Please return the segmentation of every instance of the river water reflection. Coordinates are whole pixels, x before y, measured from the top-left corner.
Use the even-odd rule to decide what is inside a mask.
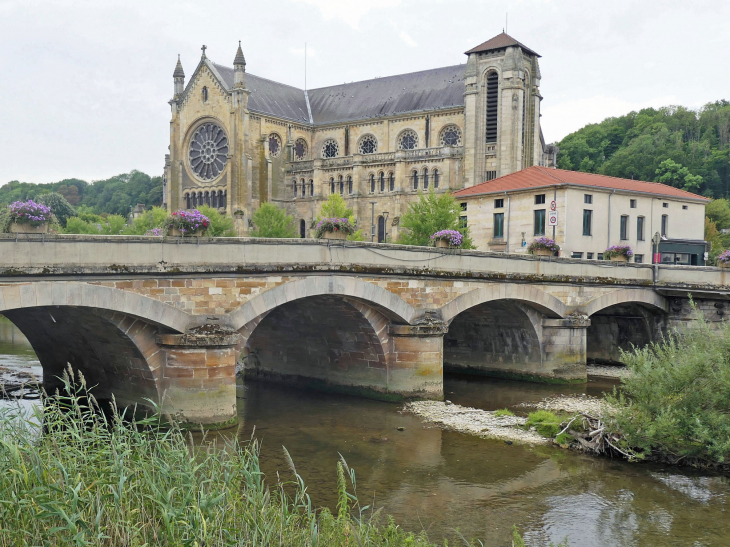
[[[597,459],[549,447],[532,448],[479,439],[426,426],[416,417],[399,412],[401,405],[296,390],[253,382],[239,384],[240,437],[247,441],[253,430],[261,442],[262,469],[274,483],[277,471],[284,480],[290,477],[281,447],[286,445],[317,506],[335,506],[336,464],[340,452],[357,473],[358,495],[363,504],[375,502],[407,529],[427,531],[431,540],[438,541],[457,527],[464,536],[480,538],[487,547],[510,547],[510,527],[517,523],[531,546],[543,546],[568,536],[573,547],[615,547],[730,546],[730,526],[727,516],[730,481],[723,476],[661,466]],[[562,393],[598,393],[611,388],[610,382],[590,382],[587,387],[563,387],[466,377],[446,377],[446,397],[456,403],[488,409],[501,408]],[[33,360],[17,331],[0,320],[0,366],[24,366]]]

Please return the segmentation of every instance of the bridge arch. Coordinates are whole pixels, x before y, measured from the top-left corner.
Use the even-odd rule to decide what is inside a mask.
[[[440,310],[443,322],[449,323],[459,314],[469,309],[492,301],[505,300],[515,301],[535,309],[547,316],[553,318],[559,318],[565,315],[567,307],[561,300],[533,286],[513,283],[499,283],[471,291],[458,297],[445,305]]]
[[[312,276],[285,283],[258,295],[230,314],[229,319],[229,324],[233,329],[238,330],[265,313],[269,312],[282,305],[301,299],[316,296],[336,296],[345,297],[363,302],[377,310],[393,322],[407,324],[411,323],[416,315],[416,310],[396,295],[378,286],[353,277],[325,275],[327,276]]]
[[[591,316],[600,311],[608,307],[621,304],[638,304],[649,308],[655,311],[667,313],[669,310],[669,305],[665,297],[650,289],[620,289],[603,295],[588,302],[583,308],[586,315]]]

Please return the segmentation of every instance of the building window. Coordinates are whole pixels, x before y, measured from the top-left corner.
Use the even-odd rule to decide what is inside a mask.
[[[353,181],[352,176],[348,176],[347,178],[348,188],[348,194],[352,194],[353,192]]]
[[[534,210],[534,235],[539,236],[545,235],[545,219],[546,213],[545,209]]]
[[[464,229],[467,228],[468,225],[467,216],[460,216],[460,228]]]
[[[460,206],[461,211],[467,211],[467,202],[462,202],[461,201]]]
[[[282,148],[282,144],[281,139],[277,133],[273,133],[269,135],[268,141],[268,145],[270,157],[275,158],[279,156],[281,152]]]
[[[487,74],[486,83],[486,143],[497,143],[498,114],[498,75],[496,71],[492,71]]]
[[[661,236],[667,237],[668,227],[668,215],[662,215],[661,224]]]
[[[645,217],[641,216],[640,215],[637,219],[637,240],[642,241],[644,240],[644,229]]]
[[[684,210],[688,210],[688,206],[686,205],[682,205],[682,209]]]
[[[329,139],[324,142],[322,149],[322,158],[333,158],[339,156],[339,150],[337,142],[333,139]]]
[[[408,129],[400,134],[398,138],[398,148],[404,150],[409,150],[417,148],[418,142],[418,137],[415,131]]]
[[[377,142],[374,136],[370,135],[364,135],[360,140],[358,149],[360,154],[374,154],[377,150]]]
[[[630,208],[637,208],[637,200],[635,199],[630,199]]]
[[[583,236],[592,236],[592,210],[583,210]]]
[[[412,173],[413,185],[413,189],[416,190],[418,189],[418,181],[419,183],[418,176],[418,172],[414,170]]]
[[[379,216],[377,220],[377,243],[381,243],[385,242],[386,237],[385,232],[385,220],[383,216]]]
[[[423,187],[424,189],[428,189],[429,185],[429,176],[428,169],[424,169],[423,174]]]
[[[334,194],[335,192],[335,183],[334,178],[330,178],[330,190],[331,194]]]
[[[620,218],[620,240],[627,240],[629,239],[628,235],[628,231],[629,217],[623,214]]]
[[[294,196],[296,199],[297,195],[297,189],[298,187],[296,179],[293,182],[293,190]]]
[[[597,260],[603,260],[603,253],[598,253],[597,256]]]
[[[540,194],[535,196],[535,204],[545,204],[545,194]]]
[[[303,219],[301,219],[300,222],[300,238],[305,238],[306,236],[306,221]]]
[[[301,189],[302,197],[306,197],[306,191],[307,193],[306,187],[306,183],[305,179],[302,178],[301,181]]]
[[[583,255],[583,253],[581,252],[572,252],[571,254],[571,258],[576,259],[582,259]]]
[[[439,173],[438,169],[434,169],[433,172],[433,176],[434,188],[438,188],[439,186]]]
[[[394,191],[395,190],[394,185],[394,175],[391,171],[388,176],[389,178],[389,187],[390,191]]]
[[[504,198],[494,199],[494,208],[496,209],[503,208],[504,206]]]
[[[454,125],[447,125],[441,132],[440,138],[441,146],[461,146],[461,131],[458,126]]]
[[[493,238],[504,238],[504,213],[494,213],[494,217]]]
[[[592,199],[594,197],[590,194],[584,194],[584,204],[591,204],[593,203]]]
[[[310,189],[310,196],[314,196],[314,184],[313,179],[310,179],[309,183]]]
[[[307,142],[304,139],[300,138],[295,141],[294,148],[294,159],[298,161],[304,160],[307,156],[308,148]]]
[[[382,172],[379,173],[380,188],[380,192],[384,192],[385,190],[385,174]]]
[[[587,254],[586,252],[586,257],[588,260],[592,260],[594,257],[594,253],[590,252],[588,252]]]
[[[340,195],[343,195],[344,193],[344,179],[342,175],[339,175],[339,191]]]
[[[370,191],[371,193],[375,193],[375,176],[374,174],[370,174],[370,179],[369,177],[370,183]]]
[[[665,202],[662,204],[663,208],[668,208],[668,203]]]
[[[634,257],[634,262],[639,264],[643,263],[643,255],[641,254],[635,254]]]
[[[497,179],[497,171],[495,170],[491,171],[486,171],[485,174],[485,181],[490,181],[495,179],[496,177]]]
[[[185,195],[186,205],[186,209],[191,209],[191,197],[189,193],[188,193],[186,194]]]

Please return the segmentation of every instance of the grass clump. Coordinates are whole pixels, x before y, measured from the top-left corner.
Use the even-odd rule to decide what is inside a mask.
[[[622,390],[616,390],[607,400],[619,410],[611,420],[611,426],[623,434],[627,445],[641,457],[655,456],[672,462],[702,465],[712,463],[728,463],[730,456],[730,324],[726,323],[711,325],[703,319],[695,308],[696,319],[682,333],[672,332],[661,341],[622,355],[622,360],[632,372],[623,381]]]
[[[494,411],[494,416],[497,417],[509,417],[514,416],[513,412],[506,408],[502,409],[499,409]]]
[[[389,518],[381,526],[378,512],[357,503],[355,473],[343,460],[337,464],[339,499],[336,514],[313,508],[308,492],[287,452],[293,480],[268,486],[259,467],[257,442],[241,444],[234,440],[219,448],[213,444],[194,445],[192,437],[177,428],[160,429],[158,415],[129,423],[115,410],[106,418],[91,394],[83,386],[76,388],[72,374],[64,375],[65,391],[44,399],[44,405],[30,419],[18,411],[0,411],[0,547],[29,545],[125,547],[160,546],[342,546],[346,545],[430,547],[427,537],[404,532]]]
[[[561,417],[550,411],[544,410],[539,410],[529,414],[525,425],[527,428],[534,427],[539,434],[545,437],[554,438],[562,430],[561,425],[563,421]]]

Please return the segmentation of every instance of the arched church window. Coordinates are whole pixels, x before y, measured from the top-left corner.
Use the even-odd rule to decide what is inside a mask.
[[[297,195],[297,190],[298,186],[297,185],[297,181],[298,180],[294,179],[293,184],[293,194],[296,199]]]
[[[410,129],[406,129],[400,134],[398,138],[398,148],[404,150],[409,150],[417,148],[418,144],[418,136],[416,132]]]
[[[418,189],[419,177],[418,171],[414,170],[412,172],[413,187],[414,191]]]
[[[313,179],[310,179],[309,183],[310,189],[310,196],[314,196],[314,186]]]
[[[308,146],[306,140],[302,138],[298,138],[295,142],[294,147],[294,160],[299,161],[306,159],[308,151]]]
[[[385,176],[384,172],[381,171],[379,174],[380,190],[380,192],[384,192],[385,190]]]
[[[189,193],[186,193],[185,195],[186,205],[186,209],[191,209],[191,197]]]
[[[221,127],[214,123],[205,123],[196,130],[191,139],[189,147],[189,164],[194,174],[201,180],[208,181],[217,178],[222,172],[226,164],[229,150],[227,136]]]
[[[439,173],[438,169],[434,169],[433,172],[433,178],[434,188],[438,188],[439,186]]]
[[[201,96],[202,94],[202,100],[203,102],[207,102],[208,98],[208,88],[203,86]]]
[[[394,174],[395,173],[391,172],[388,174],[389,184],[389,189],[390,191],[394,191]]]
[[[300,238],[305,238],[306,236],[306,221],[303,219],[301,219],[300,222]]]
[[[344,193],[344,179],[342,175],[339,175],[339,191],[340,195],[343,195]]]
[[[220,203],[220,208],[221,206],[224,210],[227,206],[227,190],[224,190],[222,196],[222,200]]]
[[[370,191],[371,193],[375,193],[375,176],[374,174],[370,174]]]
[[[348,176],[347,178],[348,188],[348,194],[352,194],[353,192],[353,181],[352,176]]]
[[[304,178],[302,178],[301,181],[301,193],[302,197],[306,197],[307,190],[306,187],[306,182]]]
[[[268,144],[270,157],[275,158],[279,156],[281,152],[282,148],[282,143],[281,139],[279,135],[275,133],[270,133],[268,140]]]
[[[331,177],[330,180],[330,188],[331,194],[334,194],[335,192],[335,181],[333,177]]]
[[[322,157],[327,158],[333,158],[339,156],[339,148],[336,140],[332,139],[327,139],[324,143],[322,149]]]
[[[498,112],[498,82],[499,78],[496,71],[490,71],[487,76],[486,87],[487,91],[486,96],[486,143],[497,143]]]
[[[218,208],[218,192],[214,190],[211,194],[211,206],[214,208]]]
[[[459,127],[455,125],[447,125],[441,132],[440,138],[441,146],[460,146],[462,142],[462,135],[461,131]]]
[[[377,141],[373,135],[365,135],[360,139],[359,146],[359,154],[374,154],[377,150]]]
[[[423,172],[423,187],[424,189],[428,189],[429,185],[429,173],[427,167]]]
[[[218,191],[218,208],[223,208],[224,210],[226,206],[224,194],[224,191]]]

